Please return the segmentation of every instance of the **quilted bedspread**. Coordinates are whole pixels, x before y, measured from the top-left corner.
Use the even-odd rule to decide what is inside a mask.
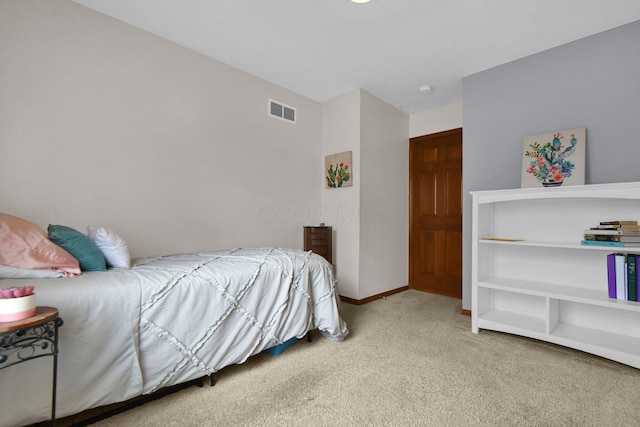
[[[141,261],[134,269],[141,282],[141,300],[139,340],[141,365],[146,394],[170,384],[181,383],[191,378],[211,374],[228,365],[243,362],[249,357],[294,337],[303,337],[308,331],[317,327],[328,339],[341,340],[349,333],[339,313],[339,299],[336,293],[332,267],[322,258],[309,252],[268,248],[261,248],[159,257]]]
[[[87,272],[78,277],[70,278],[29,280],[36,288],[37,305],[57,307],[64,324],[60,329],[58,366],[57,415],[63,417],[91,408],[117,402],[211,374],[226,366],[243,362],[249,357],[293,337],[303,337],[309,330],[317,328],[327,338],[340,342],[349,332],[341,316],[341,309],[332,265],[314,253],[291,249],[260,248],[153,257],[140,260],[130,269],[114,269],[103,272]],[[51,357],[45,357],[0,370],[0,426],[24,425],[47,419],[50,412]],[[4,279],[2,287],[25,286],[25,279]]]

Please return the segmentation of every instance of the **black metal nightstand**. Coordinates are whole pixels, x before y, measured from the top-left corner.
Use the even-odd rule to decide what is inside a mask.
[[[53,356],[52,396],[51,413],[51,425],[55,426],[57,375],[58,329],[63,323],[56,308],[39,306],[34,316],[21,320],[9,322],[0,322],[0,370],[19,363],[46,356]]]

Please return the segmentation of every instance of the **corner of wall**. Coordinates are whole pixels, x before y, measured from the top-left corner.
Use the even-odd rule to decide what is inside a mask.
[[[357,300],[359,292],[359,260],[360,174],[360,148],[361,94],[360,90],[356,90],[327,102],[322,105],[322,130],[321,134],[322,150],[321,163],[324,171],[324,156],[347,151],[352,151],[352,170],[353,185],[349,187],[336,189],[326,189],[323,179],[318,178],[318,185],[322,186],[321,194],[322,222],[332,226],[334,230],[334,263],[337,275],[339,294]]]

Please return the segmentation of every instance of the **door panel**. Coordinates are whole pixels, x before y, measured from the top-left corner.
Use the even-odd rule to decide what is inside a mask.
[[[450,190],[446,192],[446,212],[445,214],[449,217],[460,215],[462,215],[462,207],[461,192],[454,192],[457,194],[452,194]],[[446,178],[446,184],[445,184],[448,189],[452,189],[456,188],[461,189],[462,187],[462,177],[460,171],[456,170],[447,171]]]
[[[462,180],[462,128],[430,135],[410,139],[410,215],[409,288],[461,298],[462,292],[462,201],[461,193]]]
[[[420,205],[420,216],[424,217],[428,215],[434,216],[436,212],[436,178],[435,174],[427,173],[422,173],[420,176],[420,186],[423,190],[425,194],[423,198],[422,196],[419,201]]]

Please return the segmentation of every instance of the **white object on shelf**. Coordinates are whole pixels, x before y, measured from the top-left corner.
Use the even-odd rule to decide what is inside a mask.
[[[542,340],[573,348],[640,368],[640,303],[608,298],[607,266],[606,255],[613,252],[640,253],[640,248],[627,247],[587,246],[580,244],[585,229],[610,220],[640,220],[640,182],[471,192],[473,200],[472,225],[472,331],[477,334],[480,329],[496,330]],[[518,241],[493,240],[496,236]]]

